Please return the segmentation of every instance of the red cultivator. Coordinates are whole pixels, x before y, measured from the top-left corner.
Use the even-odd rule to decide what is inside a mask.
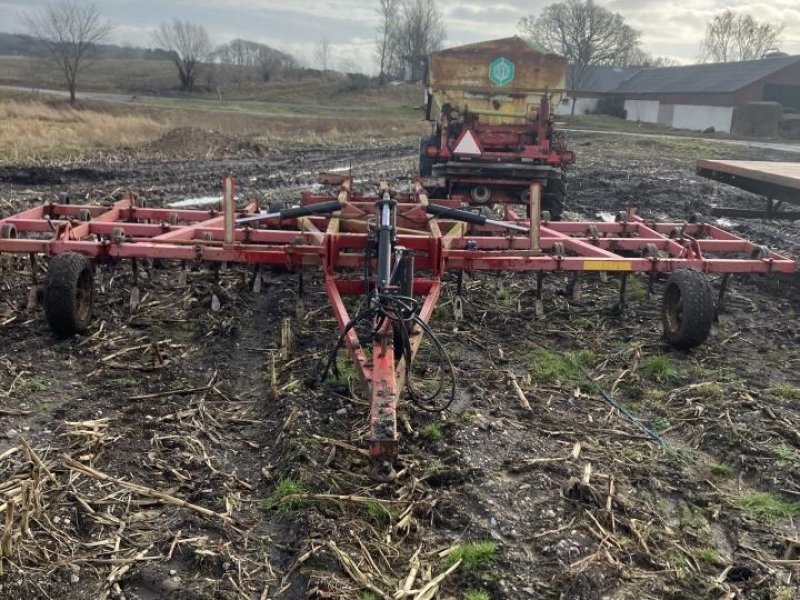
[[[526,216],[518,215],[510,204],[502,206],[503,216],[465,211],[459,198],[429,201],[425,189],[418,182],[411,193],[394,193],[383,185],[376,195],[366,196],[352,189],[350,179],[342,178],[338,195],[303,194],[301,205],[272,213],[259,213],[256,201],[236,209],[233,180],[226,178],[221,212],[140,207],[135,196],[127,195],[109,207],[49,203],[0,220],[0,252],[52,256],[44,292],[44,306],[50,324],[57,333],[67,335],[87,329],[91,316],[94,273],[90,262],[111,259],[154,259],[275,265],[292,269],[321,264],[331,305],[342,332],[337,347],[345,346],[368,388],[371,400],[370,447],[376,478],[391,479],[397,451],[396,405],[403,385],[420,404],[426,405],[448,389],[455,391],[450,362],[428,324],[440,295],[444,271],[529,271],[537,273],[539,299],[543,274],[573,272],[576,287],[582,271],[618,272],[622,275],[621,306],[624,302],[626,276],[633,272],[668,276],[662,308],[665,335],[674,345],[688,347],[704,342],[710,330],[716,306],[707,274],[724,274],[723,287],[730,273],[793,273],[795,262],[705,222],[658,223],[638,217],[633,210],[619,215],[616,222],[539,222],[541,185],[532,183]],[[425,399],[406,381],[412,362],[425,337],[441,355],[438,388]],[[363,296],[361,308],[352,316],[345,303],[346,296]],[[335,350],[327,362],[335,367]],[[453,304],[460,311],[460,297]]]

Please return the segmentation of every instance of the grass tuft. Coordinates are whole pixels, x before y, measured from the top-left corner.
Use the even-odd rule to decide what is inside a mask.
[[[702,548],[698,553],[697,558],[699,562],[712,566],[720,564],[721,560],[717,552],[712,548]]]
[[[663,356],[655,356],[641,365],[639,369],[644,375],[659,382],[667,381],[678,376],[678,372],[669,359]]]
[[[443,433],[441,427],[436,423],[429,423],[422,428],[421,432],[421,436],[424,438],[432,441],[439,440],[443,437]]]
[[[291,498],[291,496],[302,494],[305,492],[301,484],[290,478],[282,478],[265,503],[265,508],[276,510],[282,514],[287,514],[296,510],[307,502],[304,499],[296,498]]]
[[[784,400],[800,400],[800,387],[797,387],[788,383],[782,383],[765,390],[770,394]]]
[[[446,557],[446,562],[449,566],[455,564],[458,560],[462,560],[462,565],[465,570],[469,571],[492,562],[496,559],[496,543],[489,541],[483,541],[481,542],[470,542],[462,544],[454,548]]]
[[[773,522],[779,519],[800,516],[800,502],[784,499],[767,492],[754,492],[742,496],[737,500],[736,505],[742,510],[755,519],[767,522]]]
[[[397,515],[397,510],[380,502],[369,502],[365,504],[365,509],[370,519],[379,524],[386,525],[390,523],[393,518]]]
[[[464,600],[490,600],[490,596],[486,591],[480,590],[470,590],[465,593]]]
[[[596,359],[593,351],[586,349],[574,351],[569,350],[559,351],[538,347],[527,353],[528,368],[534,380],[540,383],[551,383],[559,381],[563,384],[574,384],[586,378],[585,369]]]
[[[727,479],[733,477],[736,471],[731,466],[723,464],[717,463],[712,463],[709,467],[710,473],[715,477],[722,479]]]

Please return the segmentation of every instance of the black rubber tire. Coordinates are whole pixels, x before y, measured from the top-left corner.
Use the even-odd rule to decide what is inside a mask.
[[[54,257],[50,262],[45,283],[43,304],[48,322],[53,332],[60,337],[67,337],[87,331],[91,321],[94,295],[92,265],[86,257],[76,253],[66,253]]]
[[[674,347],[686,349],[698,346],[708,338],[715,315],[713,292],[709,278],[701,272],[689,269],[679,269],[671,274],[667,280],[662,303],[662,317],[665,337]]]
[[[566,183],[566,179],[562,176],[548,178],[546,187],[544,188],[542,198],[542,210],[550,212],[550,221],[560,221],[562,218],[562,214],[565,206],[567,190]]]

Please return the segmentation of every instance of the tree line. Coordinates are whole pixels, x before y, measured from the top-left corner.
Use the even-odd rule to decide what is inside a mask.
[[[667,57],[652,56],[642,49],[640,32],[626,23],[623,16],[597,4],[594,0],[566,0],[546,6],[540,14],[521,18],[518,29],[565,58],[571,66],[567,86],[569,90],[579,89],[593,66],[642,67],[670,66],[678,63]],[[298,68],[298,61],[290,55],[259,43],[238,39],[215,48],[205,26],[178,18],[162,23],[153,33],[153,41],[176,66],[182,91],[191,91],[197,86],[200,69],[209,64],[219,66],[227,79],[237,84],[252,79],[266,81],[284,71]],[[424,62],[429,53],[442,47],[446,36],[443,16],[434,0],[377,0],[378,28],[375,43],[375,57],[380,83],[402,77]],[[58,0],[24,16],[24,22],[31,36],[62,72],[73,103],[78,79],[92,52],[106,41],[113,30],[111,22],[103,18],[96,6],[77,0]],[[728,9],[711,18],[700,46],[702,62],[726,62],[761,58],[777,48],[784,26],[760,21],[749,15]],[[323,72],[327,72],[331,61],[331,43],[324,35],[316,48],[315,57]]]

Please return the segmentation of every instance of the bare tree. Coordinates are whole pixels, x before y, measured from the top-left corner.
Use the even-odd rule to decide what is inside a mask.
[[[763,57],[770,49],[774,49],[777,45],[784,28],[783,24],[777,25],[758,21],[748,14],[738,14],[731,10],[725,10],[712,18],[707,25],[705,37],[701,44],[701,61],[706,62],[729,62],[758,59]]]
[[[402,0],[394,44],[398,58],[408,61],[413,61],[426,56],[431,52],[440,49],[446,37],[446,33],[442,15],[436,5],[435,0]]]
[[[182,89],[186,91],[192,91],[194,87],[200,65],[210,57],[212,49],[211,40],[204,26],[175,18],[170,22],[163,22],[153,34],[156,44],[169,52],[175,65],[178,69]]]
[[[639,46],[641,33],[626,24],[622,16],[596,4],[591,0],[568,0],[550,5],[537,17],[532,16],[521,19],[519,26],[522,31],[534,37],[545,46],[565,57],[571,66],[567,79],[567,87],[573,96],[572,112],[575,110],[575,92],[579,90],[595,65],[618,66],[625,63],[628,55]]]
[[[35,38],[45,54],[49,56],[58,66],[64,77],[69,93],[71,105],[75,103],[78,77],[86,63],[86,59],[93,45],[100,43],[108,37],[113,28],[110,22],[102,19],[95,5],[81,3],[76,0],[62,0],[47,5],[38,11],[24,15],[23,20],[30,34]]]
[[[331,51],[329,39],[324,34],[315,48],[315,57],[316,61],[323,73],[327,73],[328,71],[331,60]]]
[[[377,10],[380,18],[380,24],[378,28],[376,43],[376,53],[379,69],[379,80],[381,84],[386,82],[396,62],[396,40],[399,22],[401,0],[378,0],[379,6]]]
[[[221,66],[226,79],[232,80],[239,85],[251,79],[260,79],[265,82],[281,71],[296,68],[297,62],[294,57],[287,53],[254,41],[239,39],[235,39],[217,48],[214,52],[214,58]]]
[[[664,56],[655,56],[639,48],[634,48],[623,57],[616,66],[625,67],[633,67],[652,68],[676,66],[680,64],[677,60]]]

